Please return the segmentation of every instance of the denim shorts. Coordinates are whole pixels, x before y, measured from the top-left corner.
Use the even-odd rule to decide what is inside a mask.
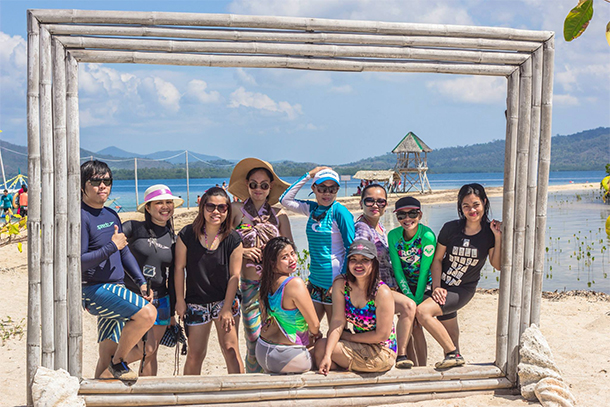
[[[98,317],[97,325],[98,331],[98,342],[108,339],[118,343],[123,326],[128,321],[148,303],[145,299],[129,290],[122,285],[107,283],[104,284],[82,285],[82,306],[91,314]]]
[[[220,312],[224,304],[224,300],[214,302],[205,304],[187,304],[187,309],[185,317],[185,323],[187,326],[191,326],[207,324],[213,320],[218,319]],[[232,305],[232,313],[233,317],[237,317],[241,315],[240,308],[240,302],[238,297],[236,297]]]

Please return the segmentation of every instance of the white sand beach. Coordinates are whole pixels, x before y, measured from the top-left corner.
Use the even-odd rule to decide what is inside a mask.
[[[610,296],[585,292],[578,295],[545,295],[542,304],[541,329],[552,349],[558,366],[562,370],[564,379],[582,406],[606,406],[610,399],[610,350],[608,339],[610,335]],[[0,404],[9,406],[24,405],[26,400],[26,338],[25,333],[27,310],[27,243],[23,242],[23,253],[17,250],[16,243],[0,247],[0,280],[5,288],[4,295],[0,296],[0,320],[5,321],[9,318],[23,329],[23,335],[12,335],[0,345],[0,387],[3,395]],[[472,363],[493,362],[495,354],[496,319],[498,296],[496,292],[480,291],[459,315],[461,331],[461,349],[467,361]],[[517,395],[479,395],[465,398],[414,403],[408,406],[523,406],[536,404],[527,402]],[[84,312],[84,377],[92,377],[97,356],[95,319]],[[226,371],[216,336],[213,332],[202,375],[225,375]],[[174,349],[161,347],[159,358],[159,376],[172,376],[174,368]],[[417,197],[424,203],[454,202],[456,191],[443,191]],[[192,221],[195,215],[195,209],[188,210],[179,208],[175,216],[177,229]],[[441,358],[441,348],[428,336],[429,357],[428,364],[432,364]],[[550,186],[550,191],[598,188],[598,184]],[[351,210],[358,211],[358,198],[342,198],[343,203]],[[143,215],[136,213],[121,214],[122,220],[139,219]],[[489,196],[501,195],[502,188],[489,188]],[[242,358],[245,354],[245,342],[241,340]],[[181,355],[180,360],[181,370],[185,358]],[[391,197],[391,204],[398,197]]]

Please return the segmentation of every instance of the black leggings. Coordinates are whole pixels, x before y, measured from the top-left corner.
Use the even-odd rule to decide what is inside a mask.
[[[459,287],[441,287],[447,289],[447,294],[444,305],[439,304],[443,313],[442,315],[436,318],[441,321],[451,319],[457,317],[457,311],[465,306],[473,297],[477,287],[469,288],[457,286]],[[431,291],[427,291],[425,294],[426,297],[431,297]]]

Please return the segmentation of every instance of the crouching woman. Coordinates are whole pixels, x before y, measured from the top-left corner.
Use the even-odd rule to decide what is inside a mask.
[[[302,373],[312,369],[312,358],[307,347],[321,337],[319,320],[305,284],[302,279],[297,276],[291,276],[296,270],[298,259],[293,242],[285,237],[276,237],[267,242],[262,254],[263,261],[260,286],[261,312],[263,323],[260,336],[257,341],[255,353],[258,364],[268,373]]]
[[[391,369],[395,365],[397,345],[393,321],[394,311],[394,301],[392,293],[388,286],[380,280],[376,246],[372,242],[362,239],[356,239],[349,248],[347,272],[345,276],[340,276],[334,281],[332,291],[333,309],[328,338],[320,340],[315,347],[315,356],[319,372],[325,375],[332,369],[339,367],[352,371],[365,372],[383,372]],[[345,327],[348,322],[353,325],[354,333]]]

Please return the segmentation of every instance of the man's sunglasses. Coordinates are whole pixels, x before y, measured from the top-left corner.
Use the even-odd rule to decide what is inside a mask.
[[[396,216],[399,221],[403,220],[408,216],[409,218],[414,219],[418,217],[421,212],[422,211],[415,209],[417,210],[411,210],[407,212],[405,211],[400,211],[396,212]]]
[[[260,189],[265,191],[270,189],[270,184],[266,182],[261,182],[259,185],[258,183],[254,181],[250,181],[248,184],[249,189],[256,190],[254,189],[260,188]]]
[[[387,200],[382,198],[376,199],[369,197],[363,199],[363,201],[364,205],[368,207],[373,207],[376,203],[379,208],[385,208],[387,204]]]
[[[333,185],[334,186],[316,185],[316,190],[317,188],[318,193],[324,194],[328,193],[332,194],[336,194],[338,192],[339,188],[339,186]]]
[[[212,213],[216,210],[220,213],[226,213],[229,205],[225,204],[218,204],[218,205],[211,203],[205,203],[205,207],[206,211]]]
[[[109,177],[110,178],[100,178],[90,179],[89,182],[92,186],[97,187],[99,187],[100,186],[102,182],[106,185],[104,186],[111,186],[113,182],[113,178]]]

